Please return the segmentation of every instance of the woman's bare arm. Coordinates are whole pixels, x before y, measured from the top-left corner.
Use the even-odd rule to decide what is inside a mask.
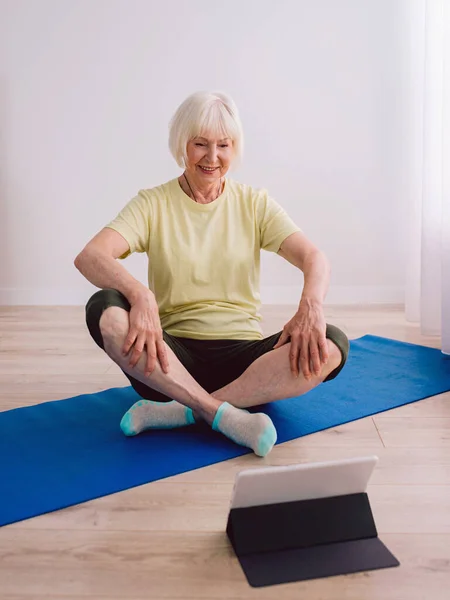
[[[110,228],[104,228],[92,239],[78,255],[74,262],[75,266],[85,278],[97,287],[102,289],[109,288],[116,289],[125,295],[132,305],[137,298],[143,294],[153,294],[147,287],[133,277],[117,259],[129,251],[129,244],[122,235]]]

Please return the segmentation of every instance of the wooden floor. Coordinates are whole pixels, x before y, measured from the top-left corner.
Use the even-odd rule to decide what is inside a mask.
[[[402,408],[277,446],[266,459],[247,456],[150,484],[0,529],[0,600],[60,600],[229,599],[385,600],[450,599],[450,394],[444,394]],[[368,492],[381,538],[402,563],[398,568],[259,589],[249,587],[224,533],[235,472],[243,468],[358,456],[375,453],[381,458]],[[0,411],[127,384],[127,380],[89,338],[84,324],[82,307],[0,308]],[[402,311],[394,308],[328,308],[327,320],[343,328],[351,339],[369,333],[437,347],[439,340],[422,338],[416,325],[406,324]],[[294,312],[287,307],[266,307],[264,329],[268,335],[281,328]]]

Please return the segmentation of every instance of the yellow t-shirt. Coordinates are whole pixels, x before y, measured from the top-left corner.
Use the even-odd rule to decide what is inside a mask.
[[[134,252],[146,252],[148,256],[148,285],[155,295],[158,304],[162,328],[174,336],[196,339],[237,339],[255,340],[263,338],[260,326],[260,249],[276,252],[284,240],[293,233],[300,230],[281,207],[265,192],[226,178],[223,193],[213,202],[205,205],[196,203],[180,189],[179,180],[175,179],[153,189],[141,190],[107,226],[119,232],[128,242],[130,249],[121,259]]]

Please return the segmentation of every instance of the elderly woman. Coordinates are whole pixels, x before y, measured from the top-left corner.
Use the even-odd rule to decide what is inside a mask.
[[[245,408],[303,394],[323,382],[333,379],[343,367],[348,353],[348,340],[343,332],[324,321],[323,304],[329,281],[329,265],[325,255],[312,244],[275,200],[263,191],[225,177],[231,165],[242,157],[243,133],[236,105],[228,96],[220,93],[194,93],[182,103],[171,120],[169,142],[171,152],[183,172],[180,176],[155,188],[141,190],[106,227],[95,236],[75,259],[75,266],[94,285],[101,289],[92,296],[86,306],[87,326],[94,340],[123,371],[141,398],[123,417],[120,428],[127,435],[135,435],[147,429],[180,427],[202,420],[237,443],[249,447],[259,456],[265,456],[276,442],[276,429],[265,413],[249,412]],[[297,312],[280,333],[264,338],[260,326],[259,274],[261,249],[275,252],[304,272],[304,286]],[[119,261],[133,252],[145,252],[148,257],[148,287],[131,276]]]

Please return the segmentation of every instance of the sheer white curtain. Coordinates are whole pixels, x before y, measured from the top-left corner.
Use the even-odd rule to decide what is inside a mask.
[[[417,201],[410,209],[412,217],[406,292],[406,316],[408,320],[420,322],[421,332],[425,335],[441,336],[441,348],[444,353],[450,354],[450,0],[425,0],[424,9],[420,14],[424,31],[423,61],[419,67],[420,77],[422,117],[418,167],[421,173],[411,175],[419,188],[415,196]],[[420,51],[415,56],[420,57]]]

